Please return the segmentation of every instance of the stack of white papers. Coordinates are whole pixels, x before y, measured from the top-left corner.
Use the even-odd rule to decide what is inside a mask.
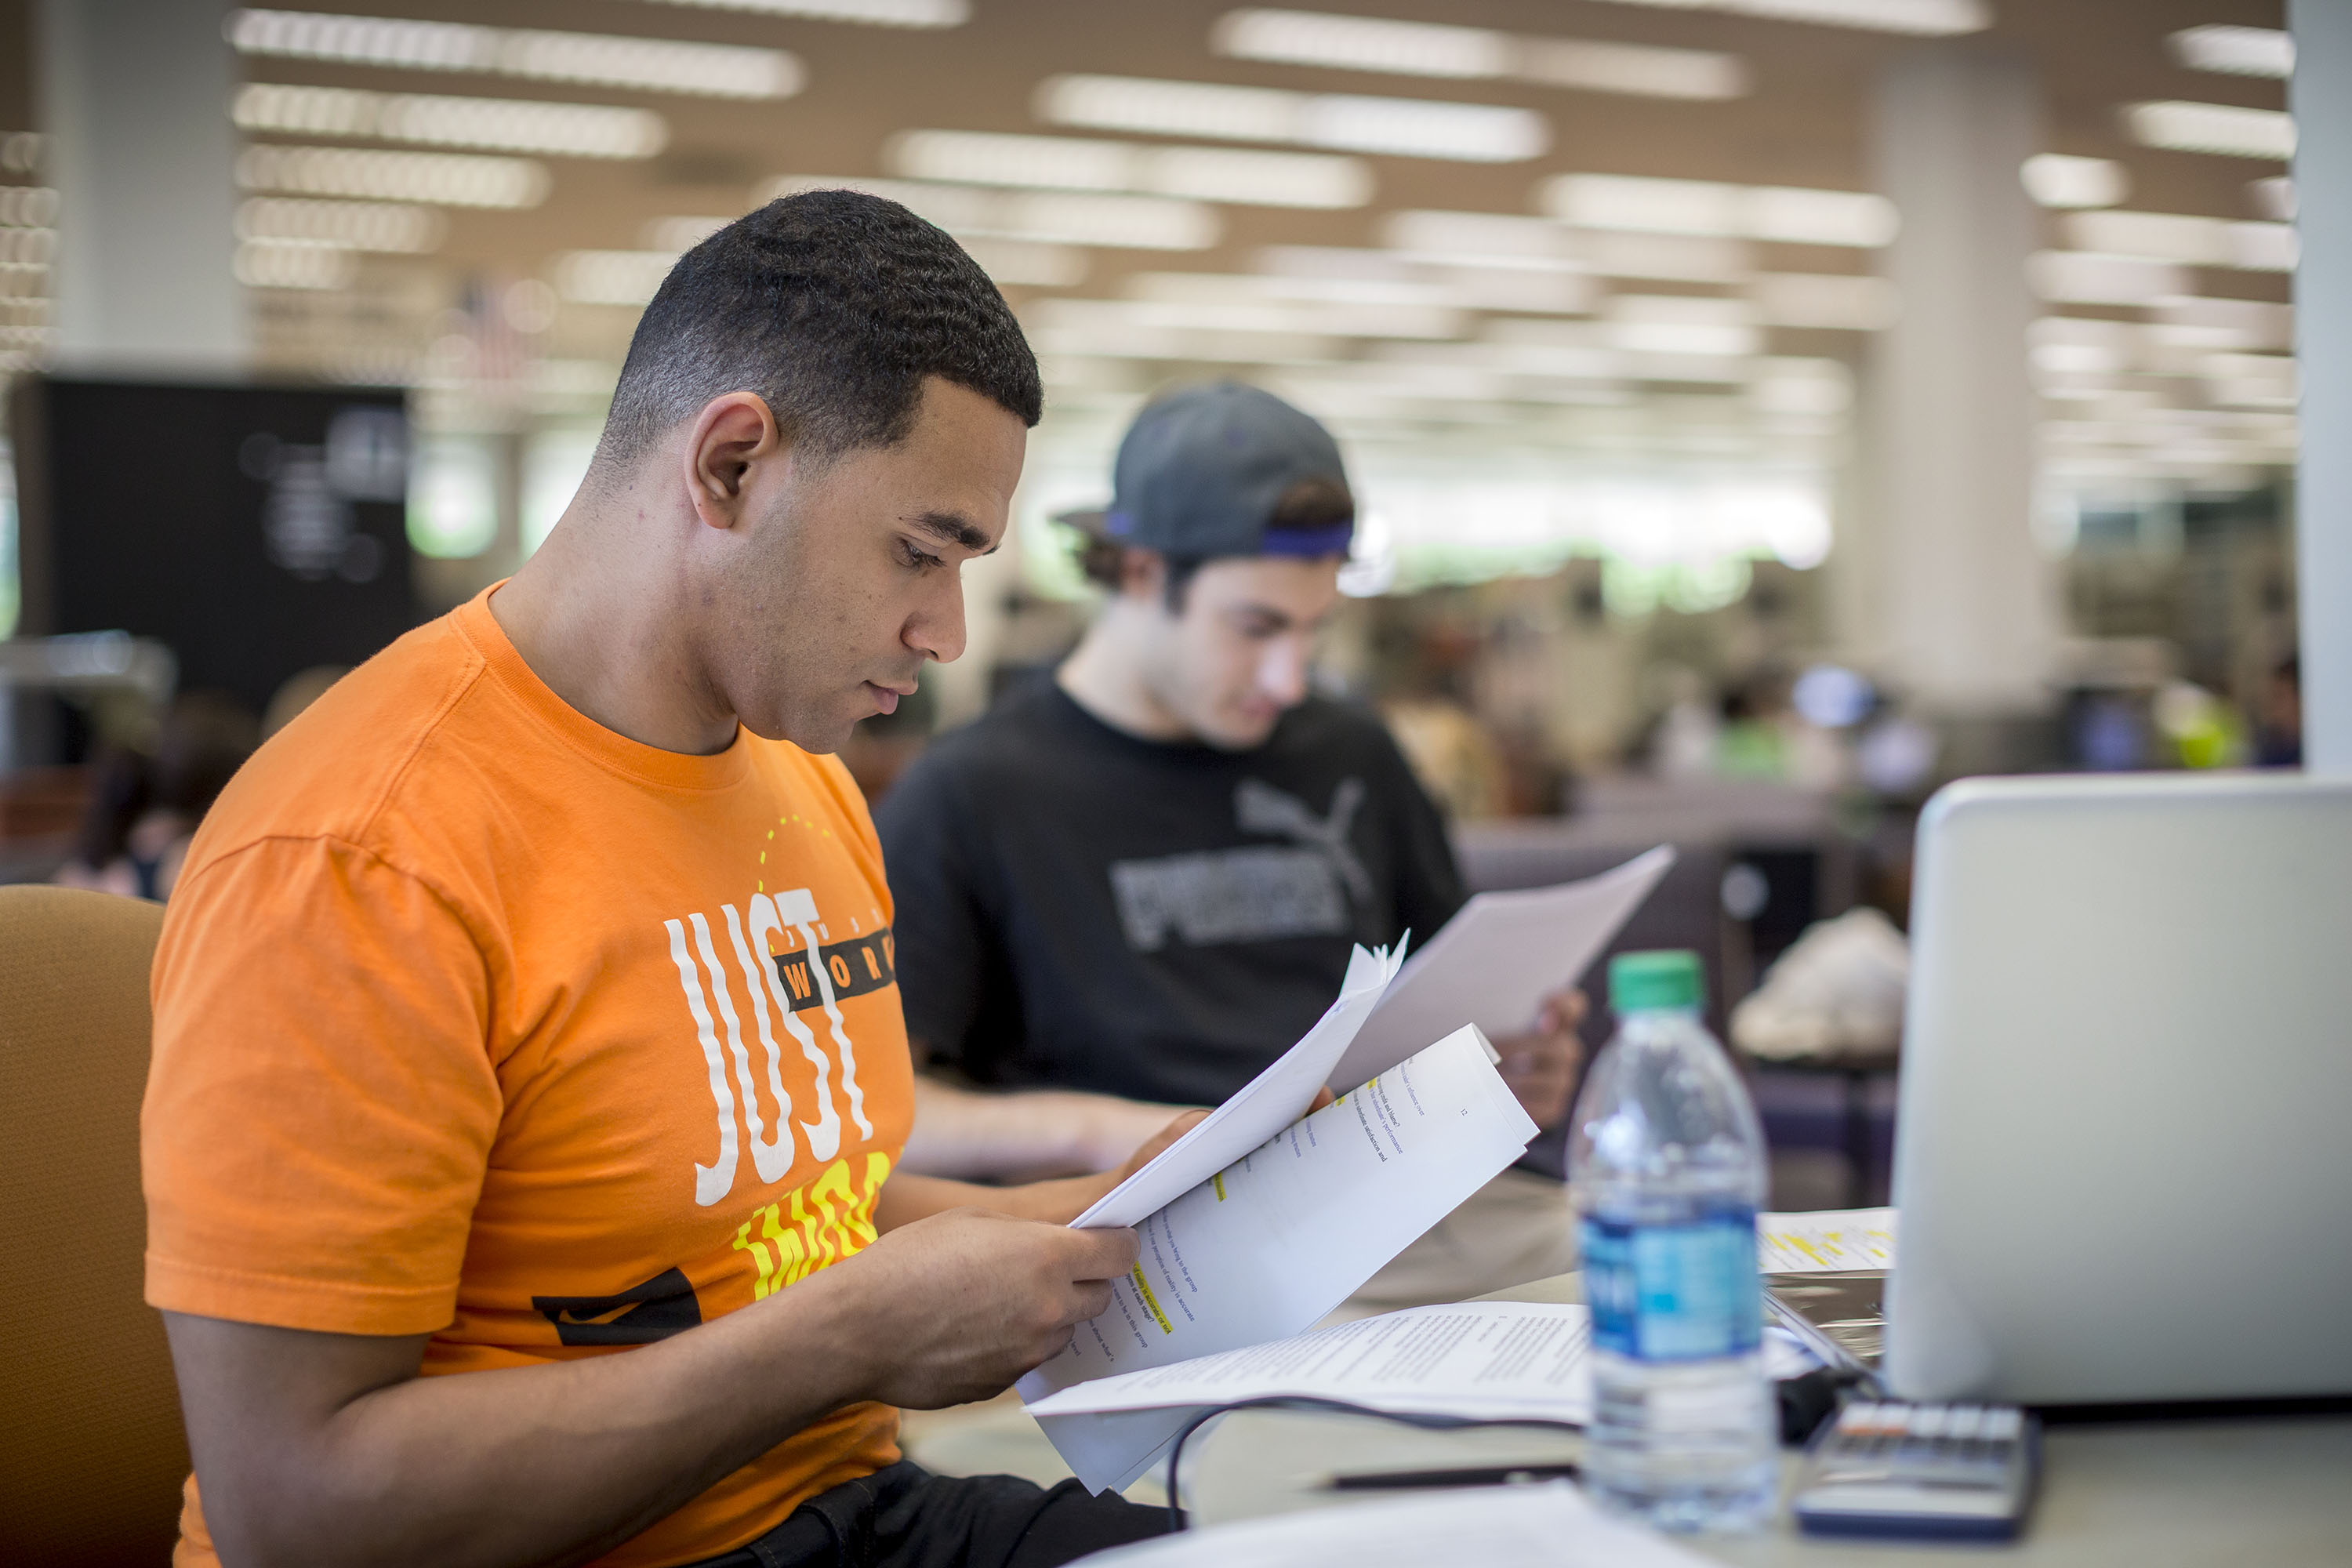
[[[1129,1278],[1115,1282],[1110,1308],[1077,1330],[1068,1348],[1022,1380],[1018,1390],[1034,1410],[1050,1395],[1081,1384],[1298,1334],[1328,1312],[1400,1251],[1517,1159],[1537,1130],[1494,1068],[1491,1048],[1475,1027],[1465,1027],[1330,1106],[1288,1127],[1139,1221],[1141,1258]],[[1144,1471],[1185,1423],[1183,1413],[1124,1407],[1119,1414],[1037,1414],[1047,1436],[1089,1489],[1121,1489]]]
[[[1530,1418],[1583,1425],[1591,1410],[1589,1310],[1581,1305],[1477,1302],[1409,1309],[1234,1351],[1092,1381],[1065,1390],[1030,1405],[1033,1415],[1101,1414],[1161,1408],[1198,1409],[1273,1397],[1322,1398],[1393,1412],[1438,1414],[1484,1419]]]
[[[1091,1568],[1289,1568],[1343,1563],[1351,1568],[1426,1568],[1430,1564],[1475,1564],[1481,1568],[1711,1568],[1706,1561],[1650,1530],[1602,1515],[1572,1485],[1552,1484],[1429,1492],[1404,1499],[1317,1510],[1199,1529],[1102,1552],[1080,1560]]]
[[[1887,1207],[1866,1209],[1762,1214],[1759,1215],[1759,1253],[1760,1271],[1769,1273],[1888,1270],[1894,1267],[1896,1210]]]

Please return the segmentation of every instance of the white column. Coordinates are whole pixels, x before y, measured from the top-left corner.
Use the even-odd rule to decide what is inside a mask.
[[[2352,0],[2290,0],[2288,12],[2297,53],[2289,98],[2299,132],[2293,173],[2301,255],[2295,283],[2296,345],[2302,390],[2295,529],[2305,766],[2316,772],[2352,773]]]
[[[1927,46],[1895,58],[1877,81],[1872,133],[1878,188],[1900,209],[1901,233],[1883,255],[1884,271],[1900,291],[1900,318],[1874,343],[1863,423],[1864,474],[1858,608],[1872,620],[1865,641],[1878,669],[1928,711],[1956,717],[1997,717],[2046,709],[2061,621],[2055,566],[2035,542],[2032,526],[2035,415],[2025,335],[2034,311],[2025,264],[2038,242],[2038,215],[2020,184],[2021,163],[2040,149],[2039,95],[2027,68],[1962,44]]]
[[[225,9],[218,0],[40,0],[37,90],[52,174],[61,194],[59,248],[53,281],[58,334],[55,360],[61,369],[217,374],[243,368],[248,342],[246,301],[233,275],[236,137],[227,114],[236,72],[222,31]]]

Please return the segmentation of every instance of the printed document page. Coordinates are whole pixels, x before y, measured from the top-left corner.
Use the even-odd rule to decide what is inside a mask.
[[[1896,1210],[1883,1208],[1763,1214],[1759,1215],[1759,1258],[1761,1273],[1885,1270],[1894,1267]]]
[[[1537,1131],[1494,1068],[1491,1048],[1475,1026],[1465,1026],[1339,1101],[1293,1124],[1140,1222],[1141,1258],[1129,1278],[1115,1282],[1111,1307],[1078,1330],[1066,1349],[1018,1384],[1025,1403],[1092,1380],[1284,1338],[1310,1327],[1407,1246],[1516,1160]],[[1067,1415],[1041,1423],[1066,1461],[1091,1490],[1125,1486],[1182,1426],[1182,1414],[1160,1411],[1142,1416]]]
[[[1399,970],[1404,955],[1402,942],[1396,954],[1355,947],[1339,997],[1322,1017],[1292,1048],[1165,1151],[1073,1221],[1074,1228],[1133,1227],[1269,1139],[1304,1113]],[[1424,1045],[1463,1023],[1456,1019],[1419,1044]]]
[[[1097,1380],[1065,1390],[1030,1406],[1035,1416],[1174,1407],[1199,1408],[1272,1397],[1316,1397],[1390,1410],[1486,1418],[1528,1417],[1583,1424],[1590,1415],[1589,1312],[1583,1305],[1472,1301],[1405,1310],[1238,1350]]]
[[[1572,1485],[1562,1483],[1442,1490],[1338,1508],[1320,1508],[1191,1530],[1099,1553],[1086,1560],[1090,1568],[1297,1568],[1300,1564],[1346,1564],[1349,1568],[1426,1568],[1430,1564],[1475,1564],[1481,1568],[1712,1568],[1711,1562],[1647,1528],[1604,1515]]]
[[[1599,877],[1545,889],[1476,894],[1401,971],[1328,1078],[1334,1090],[1343,1090],[1391,1067],[1445,1033],[1472,1022],[1495,1037],[1522,1032],[1533,1026],[1542,997],[1577,980],[1674,864],[1675,850],[1662,845]]]

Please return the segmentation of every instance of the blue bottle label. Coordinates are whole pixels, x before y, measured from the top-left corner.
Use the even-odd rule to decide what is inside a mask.
[[[1593,1342],[1601,1350],[1643,1362],[1676,1362],[1716,1358],[1752,1352],[1760,1342],[1762,1313],[1754,1215],[1748,1211],[1727,1211],[1676,1225],[1629,1225],[1590,1216],[1580,1226],[1586,1293],[1591,1309]]]

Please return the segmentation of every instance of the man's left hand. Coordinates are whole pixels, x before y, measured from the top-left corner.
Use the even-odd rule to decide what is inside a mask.
[[[1534,1027],[1526,1033],[1495,1037],[1491,1042],[1501,1057],[1498,1070],[1531,1119],[1540,1127],[1550,1127],[1568,1112],[1569,1100],[1583,1058],[1583,1047],[1577,1031],[1590,1008],[1583,992],[1570,988],[1548,995],[1541,1004]]]

